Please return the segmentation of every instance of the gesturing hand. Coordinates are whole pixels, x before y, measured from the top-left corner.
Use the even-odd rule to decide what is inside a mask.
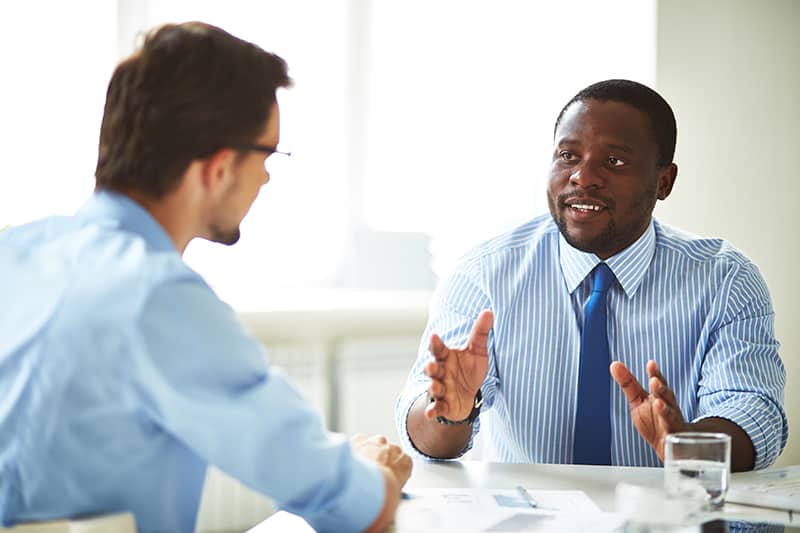
[[[475,395],[486,377],[488,366],[488,355],[487,346],[488,336],[493,324],[493,313],[485,309],[479,315],[475,322],[466,347],[459,349],[448,348],[437,334],[431,335],[430,350],[435,359],[425,364],[425,373],[433,380],[428,391],[435,400],[425,408],[425,416],[429,419],[441,416],[454,421],[466,419],[472,411]]]
[[[650,393],[646,391],[626,367],[619,361],[613,362],[610,367],[610,371],[613,378],[622,389],[628,401],[632,419],[637,430],[642,436],[655,450],[660,459],[664,461],[664,446],[666,434],[684,430],[687,425],[682,415],[673,391],[669,388],[655,361],[650,360],[647,365]]]

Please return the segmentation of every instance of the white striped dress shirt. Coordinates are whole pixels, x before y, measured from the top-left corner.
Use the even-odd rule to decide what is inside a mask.
[[[774,334],[774,314],[767,287],[756,266],[725,240],[697,238],[653,220],[645,233],[629,247],[605,261],[617,278],[607,296],[608,335],[611,359],[623,362],[647,389],[646,363],[654,359],[676,396],[684,417],[691,422],[710,417],[726,418],[745,430],[756,448],[756,469],[772,464],[784,447],[789,433],[783,405],[785,373]],[[464,346],[479,311],[492,309],[495,321],[489,337],[489,371],[481,389],[486,402],[473,429],[473,436],[482,431],[483,459],[503,462],[572,463],[582,313],[591,291],[591,272],[601,259],[569,246],[548,213],[471,250],[436,290],[418,356],[396,406],[396,423],[406,448],[416,454],[405,427],[410,406],[430,385],[422,367],[431,357],[428,346],[431,333],[438,333],[449,347]],[[613,465],[660,466],[660,460],[632,424],[627,399],[608,373],[596,379],[611,379],[611,460]]]

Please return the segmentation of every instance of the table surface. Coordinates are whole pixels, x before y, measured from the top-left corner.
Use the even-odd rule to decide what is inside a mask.
[[[534,490],[583,490],[602,511],[615,511],[615,492],[617,484],[621,482],[653,488],[663,486],[663,469],[659,468],[542,464],[521,464],[466,461],[430,462],[415,460],[412,476],[404,489],[413,494],[414,489],[431,488],[463,488],[514,489],[518,484]],[[794,530],[800,520],[788,512],[727,503],[717,514],[718,518],[756,522],[767,522],[791,526],[787,531]],[[275,515],[261,525],[279,526],[284,517]],[[400,533],[404,531],[402,522],[396,522],[392,531]]]
[[[493,463],[477,461],[461,461],[435,462],[415,461],[413,473],[407,485],[409,492],[416,488],[474,488],[513,489],[520,484],[530,489],[560,490],[582,490],[604,511],[613,511],[615,507],[615,489],[618,482],[623,482],[652,487],[661,486],[664,471],[660,468],[618,467],[553,464],[531,464]]]
[[[615,492],[617,484],[621,482],[654,488],[663,486],[663,468],[545,464],[523,464],[468,461],[431,462],[415,460],[412,475],[405,488],[412,493],[414,488],[475,488],[512,489],[521,484],[529,489],[560,490],[583,490],[602,511],[615,511]],[[720,518],[758,522],[768,522],[796,526],[800,523],[798,517],[786,511],[760,508],[728,503],[718,514]],[[397,524],[397,531],[402,531],[402,524]]]

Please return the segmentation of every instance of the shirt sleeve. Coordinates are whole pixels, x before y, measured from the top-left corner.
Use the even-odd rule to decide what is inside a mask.
[[[271,497],[281,509],[303,516],[317,531],[362,531],[373,522],[383,505],[385,485],[382,473],[376,465],[353,454],[346,437],[326,432],[319,416],[278,368],[269,368],[261,346],[246,333],[231,308],[219,300],[209,288],[201,282],[181,281],[161,285],[152,293],[141,314],[138,327],[140,338],[135,384],[147,417],[199,456],[254,489]]]
[[[403,445],[407,452],[414,456],[425,459],[435,459],[417,450],[408,434],[407,423],[408,413],[417,399],[426,392],[430,384],[430,379],[424,372],[424,364],[432,358],[429,348],[430,338],[433,333],[437,333],[448,347],[458,347],[466,345],[475,321],[482,310],[491,308],[491,302],[486,292],[481,288],[480,263],[478,258],[468,261],[463,261],[461,266],[438,286],[431,301],[428,323],[421,339],[417,358],[410,372],[407,382],[396,403],[395,410],[395,423]],[[484,402],[481,410],[482,414],[490,410],[494,401],[497,379],[494,351],[494,329],[489,333],[488,344],[489,359],[487,375],[481,387]],[[462,456],[472,448],[473,442],[480,429],[480,416],[473,424],[471,437],[467,445],[454,459]]]
[[[778,352],[779,344],[774,335],[774,313],[766,284],[754,264],[749,263],[742,266],[732,279],[724,301],[725,309],[722,319],[711,335],[702,368],[698,394],[698,416],[694,421],[715,417],[727,419],[741,427],[752,440],[756,452],[755,469],[766,468],[774,462],[785,446],[788,436],[788,425],[783,405],[785,370]]]

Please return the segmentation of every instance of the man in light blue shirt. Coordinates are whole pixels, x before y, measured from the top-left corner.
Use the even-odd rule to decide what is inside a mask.
[[[785,374],[774,335],[774,313],[765,282],[755,265],[724,240],[697,238],[652,219],[653,206],[670,195],[678,170],[673,161],[676,139],[675,118],[669,105],[653,90],[632,81],[610,80],[589,86],[567,102],[557,119],[547,195],[550,212],[483,244],[468,253],[436,291],[418,358],[396,406],[396,423],[408,449],[427,457],[454,458],[468,451],[479,430],[483,431],[483,459],[516,462],[571,463],[576,461],[576,433],[582,377],[580,356],[586,304],[592,291],[592,273],[603,262],[614,277],[605,297],[608,354],[589,379],[601,383],[608,393],[595,398],[611,438],[591,441],[588,446],[605,448],[610,465],[658,466],[663,459],[665,434],[688,430],[723,432],[732,437],[732,469],[764,468],[774,462],[786,444],[788,429],[783,404]]]
[[[290,83],[283,60],[210,25],[189,23],[162,27],[148,35],[141,50],[118,66],[109,85],[101,131],[96,192],[75,216],[49,218],[0,233],[0,289],[5,305],[0,320],[0,521],[3,525],[132,510],[141,532],[193,532],[208,463],[274,499],[278,506],[300,515],[319,531],[381,530],[391,521],[412,465],[409,457],[382,437],[348,439],[326,432],[319,417],[278,369],[268,367],[261,346],[243,330],[234,313],[180,257],[195,236],[231,245],[239,239],[239,224],[269,176],[269,159],[278,156],[279,112],[275,92]]]

